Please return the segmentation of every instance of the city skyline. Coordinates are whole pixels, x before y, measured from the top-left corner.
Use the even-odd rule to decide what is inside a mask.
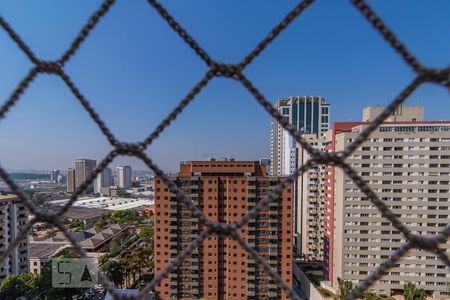
[[[359,120],[359,110],[368,105],[383,105],[391,101],[412,78],[412,72],[351,5],[345,2],[321,1],[299,18],[244,72],[271,102],[290,96],[321,95],[333,106],[332,122]],[[67,65],[67,72],[118,138],[124,141],[136,141],[145,138],[201,77],[206,69],[191,50],[179,40],[163,20],[143,2],[119,2]],[[111,148],[96,126],[61,82],[52,77],[40,76],[2,122],[0,128],[2,166],[8,169],[67,169],[77,157],[88,157],[100,161]],[[190,107],[149,148],[148,153],[162,169],[175,171],[180,160],[201,159],[206,153],[217,157],[232,156],[240,160],[255,160],[268,156],[270,144],[267,134],[270,130],[270,117],[240,85],[228,79],[216,78],[199,94]],[[242,59],[297,2],[287,1],[280,4],[227,2],[215,4],[202,3],[202,12],[186,3],[164,3],[170,11],[214,58],[232,62]],[[83,6],[67,2],[55,4],[44,2],[37,4],[29,0],[26,11],[19,5],[0,3],[2,14],[40,57],[52,59],[60,55],[92,12],[98,7],[99,1],[85,2]],[[450,49],[450,42],[446,39],[449,20],[444,17],[449,3],[442,0],[435,5],[415,1],[413,6],[400,1],[395,3],[373,3],[374,8],[420,60],[431,67],[447,64],[446,55]],[[0,103],[4,101],[31,65],[5,33],[0,32],[0,64],[5,72],[0,73]],[[405,104],[421,104],[427,107],[426,119],[438,120],[446,119],[446,90],[428,84],[418,89]],[[134,159],[119,158],[110,167],[127,164],[135,169],[146,170],[143,164]],[[132,15],[135,22],[128,24],[121,22],[123,17]],[[153,47],[153,40],[159,40],[159,47]]]
[[[3,246],[0,276],[0,293],[26,299],[45,298],[110,299],[123,292],[135,298],[164,299],[304,299],[425,299],[442,300],[450,297],[450,117],[448,113],[450,33],[450,1],[401,0],[393,1],[358,0],[342,1],[291,0],[198,2],[159,0],[123,1],[110,0],[42,1],[23,0],[18,3],[0,3],[0,212],[4,224],[0,228]],[[58,258],[90,259],[67,261],[68,272],[53,272]],[[69,281],[58,280],[68,273]]]

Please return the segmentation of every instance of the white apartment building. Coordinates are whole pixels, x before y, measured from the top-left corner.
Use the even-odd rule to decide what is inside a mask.
[[[76,188],[80,186],[96,168],[96,160],[86,159],[77,159],[75,162],[75,186]],[[88,193],[92,193],[94,189],[93,184],[92,184],[87,187],[87,188],[85,192]]]
[[[0,235],[1,251],[5,251],[11,242],[13,242],[24,227],[28,219],[28,213],[25,206],[17,200],[17,196],[10,194],[0,194]],[[26,238],[7,256],[0,268],[0,281],[4,279],[11,274],[20,274],[28,271],[28,238]]]
[[[403,117],[391,123],[384,123],[346,160],[400,220],[415,234],[429,237],[434,236],[448,225],[450,218],[450,122],[440,121],[420,121],[423,117],[423,109],[403,107]],[[391,224],[340,168],[335,168],[334,203],[334,225],[332,259],[333,284],[337,287],[336,278],[340,277],[358,283],[374,272],[377,267],[407,241]],[[432,253],[413,249],[370,288],[379,293],[389,293],[403,290],[403,285],[410,281],[429,292],[433,297],[449,297],[450,269]],[[335,133],[335,151],[341,151],[353,141],[369,123],[344,123],[346,128]],[[446,243],[439,247],[450,256],[450,244]],[[371,121],[373,116],[363,120]]]
[[[109,187],[113,185],[113,180],[111,168],[107,167],[100,172],[94,182],[94,193],[101,193],[101,188],[105,187]]]
[[[303,260],[312,261],[323,261],[324,239],[324,215],[325,179],[326,166],[322,165],[316,165],[297,178],[297,195],[298,199],[295,214],[296,217],[294,234],[297,254],[300,254]],[[326,151],[326,147],[331,144],[331,139],[329,134],[319,136],[312,134],[308,134],[303,136],[308,143],[316,149],[322,151]],[[311,158],[308,152],[299,145],[297,145],[297,156],[298,166],[304,165]]]
[[[127,165],[123,166],[121,166],[117,167],[117,186],[121,188],[128,188],[132,186],[131,179],[132,175],[132,171],[131,166]]]

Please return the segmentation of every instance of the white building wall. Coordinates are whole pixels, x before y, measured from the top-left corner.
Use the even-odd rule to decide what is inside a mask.
[[[402,222],[414,234],[430,237],[435,236],[448,225],[450,217],[450,200],[449,196],[450,176],[450,124],[429,123],[423,124],[383,124],[346,160],[362,177],[383,202]],[[337,168],[335,192],[334,278],[340,277],[358,283],[368,276],[398,249],[407,242],[402,233],[395,229],[366,196],[341,170]],[[433,254],[425,251],[413,249],[396,263],[384,276],[371,287],[375,292],[388,294],[393,290],[401,290],[406,282],[411,282],[433,294],[434,297],[448,297],[448,288],[447,284],[450,280],[450,269]],[[356,127],[350,132],[338,134],[336,138],[336,150],[340,151],[354,140],[366,125]],[[450,255],[450,242],[438,246],[446,255]]]

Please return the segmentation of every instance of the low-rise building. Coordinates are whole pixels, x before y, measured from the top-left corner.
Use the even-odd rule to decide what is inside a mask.
[[[65,248],[70,247],[70,244],[66,243],[56,243],[34,242],[30,242],[29,247],[29,272],[36,274],[41,274],[44,266],[46,262],[50,261],[56,254]]]

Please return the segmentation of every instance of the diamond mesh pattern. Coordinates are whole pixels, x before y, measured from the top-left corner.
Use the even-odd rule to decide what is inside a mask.
[[[445,243],[450,235],[450,224],[435,237],[425,237],[412,234],[360,177],[345,161],[385,119],[423,83],[432,82],[450,90],[450,67],[438,69],[428,68],[422,65],[409,51],[368,4],[362,0],[350,0],[353,6],[371,23],[374,28],[414,71],[415,77],[370,125],[342,152],[322,153],[310,146],[298,131],[287,122],[243,73],[244,69],[287,27],[315,2],[312,0],[303,0],[284,17],[278,25],[238,64],[226,64],[215,61],[202,48],[157,0],[146,0],[149,4],[195,52],[208,65],[208,70],[204,76],[145,140],[139,143],[123,143],[117,140],[64,70],[65,63],[74,55],[93,29],[116,1],[112,0],[105,0],[96,12],[91,16],[69,48],[58,60],[44,61],[37,58],[29,47],[0,15],[0,25],[34,65],[0,108],[0,120],[4,118],[10,108],[14,105],[36,77],[43,73],[49,73],[61,78],[101,130],[113,147],[112,151],[101,161],[93,173],[75,191],[66,205],[56,212],[46,212],[34,206],[29,197],[22,192],[4,169],[0,166],[0,176],[22,203],[26,205],[33,217],[17,237],[0,257],[1,263],[27,234],[35,222],[49,222],[60,229],[82,257],[86,257],[86,252],[75,240],[63,224],[61,217],[93,181],[100,172],[116,157],[120,155],[133,156],[143,161],[156,175],[160,177],[177,199],[186,205],[205,226],[206,230],[200,233],[190,246],[184,250],[133,299],[141,299],[183,262],[202,241],[209,236],[215,234],[229,237],[237,241],[269,275],[279,288],[284,289],[292,299],[299,299],[290,286],[283,282],[277,273],[268,266],[253,248],[239,237],[237,229],[246,225],[248,221],[280,196],[283,189],[294,182],[295,178],[309,169],[315,164],[331,165],[342,168],[392,225],[403,234],[407,242],[378,267],[374,272],[358,285],[346,299],[354,299],[359,297],[409,250],[413,248],[422,249],[433,253],[449,267],[450,259],[438,247],[440,243]],[[229,224],[209,221],[200,209],[195,206],[192,202],[145,153],[146,148],[159,136],[209,82],[213,77],[227,77],[240,82],[255,98],[260,105],[271,115],[294,137],[297,142],[309,152],[312,158],[294,173],[286,177],[237,223]],[[113,292],[114,286],[102,272],[99,279],[117,300],[125,298]]]

